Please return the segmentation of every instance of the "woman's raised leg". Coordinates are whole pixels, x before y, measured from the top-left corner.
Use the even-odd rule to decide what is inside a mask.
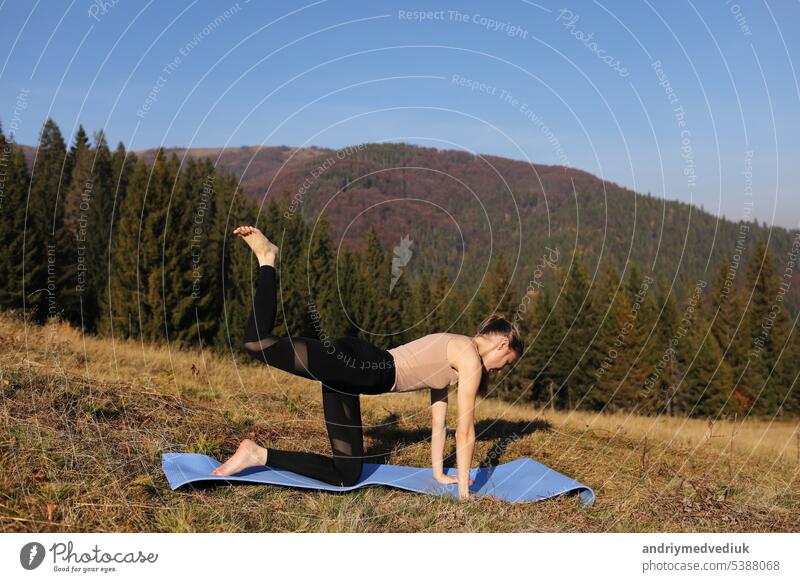
[[[370,389],[375,382],[375,364],[386,355],[359,338],[342,338],[326,342],[314,338],[300,337],[280,337],[272,333],[277,311],[277,272],[274,265],[277,251],[265,246],[266,237],[258,231],[252,232],[248,230],[245,239],[258,255],[260,264],[255,295],[245,328],[244,347],[251,356],[269,365],[302,377],[317,380],[331,386],[347,386],[346,391],[351,388]]]
[[[245,329],[244,346],[249,354],[267,364],[291,373],[308,378],[312,377],[308,365],[308,350],[306,338],[279,337],[272,333],[277,311],[277,275],[276,266],[279,262],[279,248],[272,243],[256,227],[242,226],[234,230],[234,234],[241,237],[255,253],[260,265],[255,296]]]
[[[346,353],[332,341],[327,345],[318,339],[302,337],[282,337],[272,334],[276,312],[276,272],[273,266],[263,265],[259,269],[257,288],[252,307],[246,325],[244,339],[244,348],[254,358],[267,364],[298,376],[325,382],[335,383],[358,377],[351,359],[345,359]]]

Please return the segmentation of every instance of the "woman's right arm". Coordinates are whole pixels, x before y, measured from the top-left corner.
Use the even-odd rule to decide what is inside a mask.
[[[478,390],[483,373],[482,360],[474,349],[461,350],[456,360],[456,368],[458,372],[456,438],[456,455],[459,497],[465,499],[469,497],[470,470],[474,451],[475,438],[474,419],[474,411]]]

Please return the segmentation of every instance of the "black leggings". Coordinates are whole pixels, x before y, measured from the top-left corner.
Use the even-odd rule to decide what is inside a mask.
[[[272,334],[277,310],[276,271],[273,266],[265,265],[259,267],[257,287],[252,310],[246,324],[244,346],[251,356],[269,365],[302,377],[318,380],[322,383],[322,399],[326,426],[333,453],[333,457],[307,452],[281,450],[267,447],[267,466],[284,469],[334,485],[349,486],[359,482],[363,465],[363,433],[360,408],[360,394],[378,394],[390,391],[395,379],[394,358],[389,352],[359,338],[347,336],[330,341],[304,337],[279,337]]]

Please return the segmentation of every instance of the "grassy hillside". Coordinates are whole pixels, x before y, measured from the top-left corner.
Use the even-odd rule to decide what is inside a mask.
[[[178,351],[167,346],[87,338],[64,324],[25,327],[17,317],[0,313],[0,493],[0,526],[4,532],[51,532],[370,531],[798,531],[800,527],[800,443],[797,425],[750,419],[738,424],[731,444],[732,424],[707,427],[703,421],[544,411],[487,400],[479,404],[475,464],[490,464],[530,456],[592,487],[599,497],[594,508],[583,508],[574,496],[526,504],[512,504],[486,499],[463,502],[377,487],[344,494],[315,492],[270,486],[239,485],[170,490],[159,463],[163,452],[203,452],[224,461],[243,437],[280,447],[330,452],[322,418],[319,385],[233,355],[224,358],[200,351]],[[429,396],[424,392],[362,397],[368,461],[428,466]],[[448,436],[449,465],[453,465],[454,437]],[[454,426],[455,405],[450,407],[449,426]]]

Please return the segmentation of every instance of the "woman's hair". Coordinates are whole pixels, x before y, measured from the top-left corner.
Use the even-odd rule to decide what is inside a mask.
[[[516,352],[520,358],[524,351],[524,342],[518,326],[501,315],[497,313],[493,313],[481,322],[478,327],[476,335],[500,335],[509,338],[509,348]],[[484,398],[487,392],[489,377],[489,373],[483,373],[477,394]]]

